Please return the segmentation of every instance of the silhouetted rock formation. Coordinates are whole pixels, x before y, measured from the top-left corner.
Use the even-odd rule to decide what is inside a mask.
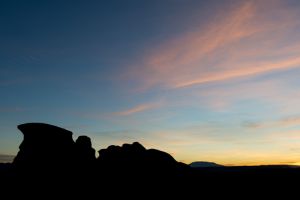
[[[148,150],[139,143],[135,142],[132,144],[124,144],[121,146],[117,146],[111,145],[106,149],[102,149],[99,151],[98,166],[106,172],[106,175],[117,176],[125,176],[134,177],[141,176],[143,179],[146,176],[150,176],[151,178],[159,176],[167,176],[176,174],[177,170],[181,169],[184,164],[180,164],[170,155],[164,152],[158,150],[152,149]],[[107,173],[112,173],[108,175]]]
[[[24,135],[24,139],[19,148],[20,149],[13,163],[20,171],[24,170],[33,172],[39,170],[56,173],[59,172],[68,172],[71,174],[76,171],[77,177],[83,177],[92,173],[108,177],[114,176],[125,176],[138,177],[141,175],[150,175],[164,176],[176,173],[180,169],[188,166],[182,163],[178,163],[171,155],[161,151],[153,149],[148,150],[136,141],[132,144],[125,144],[118,146],[111,145],[106,149],[101,149],[99,152],[100,155],[96,161],[95,151],[92,147],[91,139],[86,136],[79,136],[74,143],[71,132],[62,128],[47,124],[39,123],[30,123],[20,125],[18,127]]]
[[[72,138],[72,132],[52,125],[37,123],[30,123],[17,126],[24,133],[24,139],[20,146],[20,150],[12,164],[0,164],[0,188],[9,195],[20,194],[24,195],[23,191],[27,191],[28,197],[32,198],[32,194],[54,194],[55,198],[64,194],[71,199],[82,195],[86,200],[95,196],[101,197],[119,195],[124,198],[137,196],[140,191],[148,196],[153,194],[153,198],[160,198],[163,193],[167,198],[178,197],[179,193],[183,194],[185,199],[187,194],[193,193],[202,197],[206,193],[210,198],[215,194],[221,194],[223,199],[226,193],[231,194],[250,194],[254,191],[261,196],[261,191],[269,195],[276,191],[282,191],[285,186],[284,196],[292,191],[297,192],[298,186],[290,180],[300,180],[300,168],[281,166],[231,167],[218,167],[192,168],[185,164],[178,162],[169,154],[155,149],[147,149],[137,142],[120,146],[110,146],[99,151],[100,155],[96,160],[90,137],[80,135],[75,143]],[[10,193],[7,189],[15,190]],[[267,186],[271,190],[266,190]]]
[[[101,149],[99,152],[99,156],[98,161],[104,164],[113,166],[117,166],[117,167],[121,165],[124,167],[127,165],[134,165],[133,163],[137,164],[136,163],[144,158],[146,150],[142,145],[136,142],[131,145],[129,144],[123,144],[122,147],[113,145],[110,146],[106,149]]]
[[[24,135],[24,139],[19,148],[19,151],[13,162],[14,166],[16,166],[19,171],[31,172],[36,173],[36,171],[46,171],[50,174],[62,173],[67,174],[72,174],[72,171],[84,170],[78,173],[85,174],[95,163],[96,158],[95,155],[95,151],[92,147],[90,138],[86,136],[79,136],[75,143],[72,139],[72,132],[52,125],[41,123],[29,123],[20,125],[18,127]]]
[[[73,159],[74,146],[74,142],[72,138],[72,132],[52,125],[40,123],[27,123],[27,124],[18,125],[18,129],[24,134],[24,139],[19,148],[20,149],[16,157],[12,163],[19,168],[43,168],[45,167],[58,168],[69,165]]]
[[[94,163],[96,159],[95,155],[95,151],[92,147],[91,139],[87,136],[79,136],[76,141],[75,144],[75,154],[77,163],[81,165],[90,165]]]

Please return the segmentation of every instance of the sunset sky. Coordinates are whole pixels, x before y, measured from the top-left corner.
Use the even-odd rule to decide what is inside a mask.
[[[119,145],[138,141],[148,148],[155,148],[168,152],[177,160],[187,163],[194,161],[209,161],[227,165],[286,164],[300,164],[300,0],[114,0],[100,1],[82,0],[20,1],[19,0],[0,1],[0,161],[8,155],[15,155],[23,136],[17,128],[19,124],[30,122],[44,122],[72,130],[74,139],[83,134],[92,138],[94,148],[98,150],[113,144]]]

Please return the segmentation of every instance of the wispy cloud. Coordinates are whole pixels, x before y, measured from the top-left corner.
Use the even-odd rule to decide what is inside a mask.
[[[193,89],[190,95],[190,98],[202,103],[200,104],[213,111],[228,111],[237,108],[238,104],[242,102],[244,109],[242,112],[251,112],[257,111],[257,114],[265,114],[258,111],[268,110],[272,111],[272,117],[297,116],[300,112],[298,99],[300,98],[300,93],[297,87],[297,73],[291,73],[286,76],[285,75],[265,78],[253,81],[240,81],[237,83],[219,85]],[[250,109],[251,105],[257,104],[257,109]]]
[[[140,77],[145,89],[157,85],[164,86],[170,88],[178,88],[192,86],[198,84],[228,80],[249,76],[253,76],[273,71],[300,67],[300,58],[299,56],[300,48],[294,35],[290,31],[300,28],[300,24],[296,13],[293,8],[287,7],[282,3],[274,0],[273,5],[268,5],[269,10],[265,10],[264,1],[249,1],[230,7],[214,18],[208,19],[207,24],[203,25],[195,24],[191,31],[176,37],[154,49],[154,53],[145,56],[139,67],[134,69],[134,77]]]
[[[182,82],[175,85],[176,88],[191,86],[197,84],[226,80],[236,78],[255,75],[271,71],[276,70],[293,68],[294,67],[300,67],[300,57],[296,57],[288,60],[284,60],[275,62],[266,62],[261,64],[257,63],[251,67],[250,66],[245,68],[238,68],[228,71],[224,71],[223,73],[219,74],[209,75],[205,77],[188,81],[189,82]]]
[[[147,103],[141,104],[125,110],[117,112],[112,113],[112,115],[117,116],[127,116],[131,115],[145,111],[157,108],[163,104],[160,102],[156,102],[154,103]]]
[[[299,126],[300,124],[300,116],[294,116],[290,117],[284,118],[277,122],[281,125],[286,126]]]
[[[300,126],[300,116],[289,116],[291,117],[286,117],[275,120],[269,121],[254,122],[248,121],[243,123],[243,126],[247,128],[254,129],[262,129],[277,128],[275,129],[282,128],[291,127]],[[296,131],[300,139],[299,131]]]

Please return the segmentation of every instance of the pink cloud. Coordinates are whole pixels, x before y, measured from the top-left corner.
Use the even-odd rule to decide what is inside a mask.
[[[300,67],[300,48],[295,37],[290,31],[300,27],[299,18],[294,10],[275,0],[272,6],[268,5],[268,10],[266,10],[266,1],[248,1],[246,2],[237,4],[229,9],[219,13],[215,18],[208,19],[208,23],[204,25],[195,24],[191,30],[184,33],[180,36],[173,38],[159,46],[153,48],[153,53],[144,56],[144,58],[132,72],[135,78],[140,79],[144,89],[158,85],[169,88],[177,88],[186,87],[198,84],[228,80],[262,74],[277,70],[283,70]]]
[[[149,110],[156,108],[160,106],[161,106],[162,103],[161,102],[158,102],[154,103],[146,103],[138,105],[135,106],[126,110],[125,110],[118,112],[114,112],[113,115],[118,116],[127,116],[132,115],[136,113],[138,113]]]
[[[256,63],[257,65],[253,64],[252,67],[234,68],[230,70],[219,73],[205,76],[207,77],[202,77],[198,79],[190,80],[186,82],[182,82],[175,85],[176,88],[181,87],[191,86],[197,84],[219,81],[236,78],[240,77],[256,75],[259,74],[275,70],[286,69],[297,67],[300,67],[300,57],[296,57],[291,59],[274,62],[266,62],[263,64]]]
[[[291,127],[300,126],[300,116],[294,116],[292,117],[287,117],[283,118],[273,121],[266,122],[262,122],[259,127],[255,127],[258,128],[282,128]],[[296,131],[292,130],[294,131],[289,131],[289,133],[293,133],[299,140],[300,138],[300,131],[298,130]],[[286,134],[285,136],[287,136]]]

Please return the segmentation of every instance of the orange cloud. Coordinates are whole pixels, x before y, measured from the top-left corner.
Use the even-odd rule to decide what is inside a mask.
[[[164,86],[170,88],[178,88],[191,86],[197,84],[204,84],[210,82],[224,81],[247,76],[253,76],[276,70],[284,70],[292,68],[300,67],[300,48],[294,35],[290,31],[300,27],[299,18],[292,9],[284,6],[284,4],[274,1],[272,6],[268,5],[268,10],[265,9],[263,1],[248,1],[231,7],[214,18],[208,19],[208,23],[204,25],[199,25],[195,24],[191,31],[182,34],[181,36],[171,39],[159,47],[154,48],[154,52],[146,56],[139,65],[139,68],[134,69],[134,77],[140,77],[145,89],[157,85]]]

